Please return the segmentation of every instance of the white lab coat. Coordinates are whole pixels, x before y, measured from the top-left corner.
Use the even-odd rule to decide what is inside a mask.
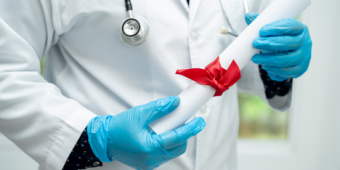
[[[196,67],[202,68],[212,61],[235,39],[220,33],[220,28],[227,25],[219,0],[191,0],[189,9],[186,0],[132,0],[135,14],[145,17],[150,25],[150,34],[148,40],[142,45],[133,47],[125,45],[119,37],[119,30],[123,20],[127,17],[123,0],[9,0],[0,2],[0,131],[40,164],[40,170],[61,170],[80,135],[90,120],[97,115],[116,114],[128,109],[160,98],[179,94],[191,81],[175,74],[175,70]],[[275,109],[282,110],[289,108],[291,101],[291,93],[282,98],[277,97],[269,102],[265,97],[263,85],[259,75],[258,66],[251,62],[242,72],[242,79],[222,96],[211,99],[194,117],[202,116],[208,125],[198,136],[189,141],[187,153],[161,166],[158,170],[186,170],[195,169],[200,170],[211,169],[236,170],[236,143],[238,131],[238,111],[237,88],[242,91],[258,95]],[[243,0],[225,0],[231,22],[236,30],[240,33],[245,27]],[[269,0],[248,0],[250,11],[260,12],[269,4]],[[126,170],[131,168],[115,161],[111,163],[106,163],[99,170],[117,169]],[[40,74],[40,59],[47,54],[46,81]]]

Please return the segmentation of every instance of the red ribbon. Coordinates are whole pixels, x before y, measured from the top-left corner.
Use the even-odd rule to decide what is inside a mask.
[[[226,70],[222,67],[221,66],[219,59],[219,57],[218,57],[204,69],[197,68],[176,70],[176,74],[178,74],[184,76],[200,84],[205,85],[209,85],[214,88],[216,92],[214,96],[220,96],[233,85],[241,78],[241,73],[239,68],[236,62],[233,60],[231,64],[227,70]]]

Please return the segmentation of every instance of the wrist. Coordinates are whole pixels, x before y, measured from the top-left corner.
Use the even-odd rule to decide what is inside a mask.
[[[88,140],[92,150],[96,157],[100,159],[100,161],[105,162],[111,162],[113,161],[111,157],[107,154],[108,145],[108,140],[109,128],[110,122],[113,116],[111,115],[106,115],[104,116],[98,116],[92,119],[89,123],[87,127]]]
[[[92,167],[97,167],[102,166],[102,162],[94,155],[88,141],[88,137],[86,128],[85,128],[82,133],[78,140],[64,165],[63,170],[74,170],[75,168],[80,169],[86,169]]]

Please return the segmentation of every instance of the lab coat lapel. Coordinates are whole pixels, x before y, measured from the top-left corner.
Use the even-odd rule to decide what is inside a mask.
[[[189,12],[189,8],[188,4],[186,0],[179,0],[180,2],[183,6],[186,11]]]
[[[199,8],[200,4],[201,4],[201,0],[190,0],[189,15],[189,20],[190,30],[191,28],[191,27],[195,19],[195,17]]]

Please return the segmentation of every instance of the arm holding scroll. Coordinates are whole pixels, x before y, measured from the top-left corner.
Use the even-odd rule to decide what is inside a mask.
[[[257,94],[273,108],[282,111],[288,109],[291,101],[291,94],[292,78],[297,78],[304,74],[307,70],[311,59],[311,55],[312,43],[307,26],[296,20],[291,18],[281,20],[277,21],[262,27],[259,33],[260,37],[255,39],[253,43],[254,47],[261,50],[261,53],[254,55],[252,59],[253,63],[248,64],[248,68],[244,68],[243,72],[253,73],[260,69],[260,75],[265,86],[258,86]],[[257,13],[248,13],[245,18],[248,25],[259,16]],[[241,80],[240,86],[240,90],[246,91],[248,89],[244,87],[252,83]],[[258,68],[254,63],[261,65]],[[266,94],[263,96],[263,87]]]

